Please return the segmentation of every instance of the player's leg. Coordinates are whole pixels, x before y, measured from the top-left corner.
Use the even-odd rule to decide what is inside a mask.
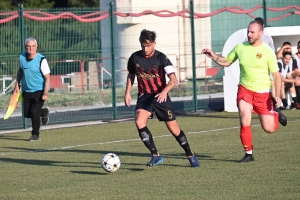
[[[177,122],[175,113],[173,108],[172,103],[169,97],[168,96],[166,102],[158,103],[155,99],[153,102],[153,107],[155,111],[157,117],[160,121],[164,121],[167,127],[181,147],[183,148],[189,160],[191,167],[199,167],[200,165],[199,161],[197,159],[194,154],[191,150],[185,134],[180,128]]]
[[[298,99],[298,102],[300,102],[300,76],[297,76],[296,78],[295,85],[294,83],[295,87],[296,95]],[[294,105],[297,107],[295,108],[300,109],[300,103]]]
[[[259,117],[263,130],[268,133],[272,133],[276,131],[279,127],[279,123],[280,123],[284,126],[286,126],[287,122],[286,117],[281,113],[280,109],[277,108],[273,109],[273,106],[270,92],[265,92],[267,93],[255,93],[253,104],[254,105],[253,109],[259,116]]]
[[[153,99],[153,96],[144,94],[145,95],[140,96],[138,99],[136,107],[136,112],[135,121],[137,129],[138,129],[139,135],[144,144],[150,152],[152,156],[151,160],[146,164],[146,166],[151,167],[151,166],[159,164],[163,162],[163,160],[158,151],[156,147],[151,133],[147,126],[147,122],[149,118],[153,112],[154,111],[151,105],[151,99]]]
[[[32,135],[35,136],[35,140],[39,140],[41,120],[41,116],[42,108],[44,104],[44,102],[42,99],[42,93],[41,91],[37,91],[37,92],[32,93],[33,97],[31,100],[31,111],[32,129]]]
[[[275,92],[275,88],[273,79],[271,80],[272,94],[272,99],[273,107],[276,108]]]
[[[253,161],[254,159],[252,154],[253,149],[251,123],[252,118],[252,114],[253,106],[249,103],[242,99],[241,98],[238,102],[238,107],[240,123],[240,138],[245,152],[245,156],[238,162],[246,162]]]
[[[299,86],[300,83],[295,83],[295,87],[297,99],[298,99],[298,103],[295,103],[295,107],[298,109],[300,109],[300,84]],[[299,78],[300,80],[300,77]]]
[[[241,85],[238,86],[237,99],[237,105],[239,113],[240,125],[240,138],[245,152],[245,156],[238,162],[244,162],[253,161],[254,159],[252,155],[253,146],[252,141],[252,134],[251,125],[253,106],[253,92],[247,89]]]
[[[186,155],[189,160],[191,167],[199,167],[200,165],[200,164],[193,152],[191,151],[190,146],[187,139],[185,134],[179,127],[179,126],[176,119],[172,121],[165,121],[167,127],[172,134],[175,138],[178,143],[183,149],[184,150]]]
[[[287,90],[286,85],[284,82],[282,82],[281,87],[280,93],[280,97],[282,101],[283,106],[279,108],[282,110],[286,109],[288,105],[286,97],[286,88]]]
[[[150,152],[151,152],[152,156],[151,160],[146,164],[146,166],[151,167],[151,166],[159,164],[163,162],[163,160],[159,153],[158,152],[153,139],[152,135],[150,131],[147,127],[147,121],[149,117],[152,114],[149,111],[141,109],[137,109],[136,112],[136,118],[135,120],[139,135],[144,144]]]
[[[27,98],[23,97],[24,105],[24,117],[27,118],[31,118],[31,107],[30,98]]]
[[[299,102],[296,94],[295,86],[292,82],[291,84],[291,87],[289,89],[290,94],[294,103],[294,105],[293,107],[291,103],[290,108],[290,110],[293,110],[297,108],[298,109],[300,109],[300,108],[296,107],[299,106]]]
[[[32,136],[26,141],[33,141],[40,140],[39,136],[40,132],[40,117],[41,107],[43,106],[44,102],[41,98],[42,93],[38,91],[33,93],[28,93],[24,92],[23,96],[24,102],[24,116],[27,118],[31,118],[32,126],[32,133],[31,131]]]

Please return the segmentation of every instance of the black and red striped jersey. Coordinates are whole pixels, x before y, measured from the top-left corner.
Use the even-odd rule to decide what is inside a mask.
[[[127,69],[130,74],[134,74],[137,76],[138,86],[138,91],[139,95],[145,93],[145,94],[160,93],[166,86],[166,74],[164,68],[167,66],[172,66],[172,64],[165,54],[159,51],[155,50],[154,55],[148,58],[145,57],[142,50],[141,50],[132,54],[129,59]]]

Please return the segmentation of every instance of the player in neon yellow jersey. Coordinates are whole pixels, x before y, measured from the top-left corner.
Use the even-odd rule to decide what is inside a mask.
[[[261,38],[263,34],[263,28],[262,24],[256,21],[251,21],[247,31],[248,41],[236,45],[230,53],[225,57],[218,56],[212,51],[206,48],[201,51],[212,59],[218,64],[225,67],[228,67],[239,58],[240,66],[240,78],[237,95],[237,103],[240,121],[240,136],[245,152],[245,156],[239,161],[242,162],[254,161],[254,158],[252,154],[253,147],[252,140],[252,133],[251,126],[252,112],[258,113],[261,125],[264,131],[268,133],[273,133],[279,128],[279,121],[283,126],[287,126],[287,119],[281,112],[279,108],[281,101],[280,97],[281,79],[275,55],[272,49],[266,44],[262,42]],[[271,97],[271,81],[269,75],[271,73],[274,79],[275,93],[276,107],[274,110],[273,107]]]

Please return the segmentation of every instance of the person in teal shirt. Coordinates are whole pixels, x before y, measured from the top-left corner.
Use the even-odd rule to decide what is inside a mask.
[[[41,54],[37,52],[38,45],[35,38],[29,38],[25,40],[25,44],[26,52],[21,54],[19,58],[19,69],[17,73],[17,78],[14,91],[15,93],[19,93],[20,87],[21,79],[23,79],[23,89],[24,111],[24,116],[27,118],[31,118],[32,124],[32,136],[27,141],[35,141],[40,140],[40,128],[41,120],[43,125],[48,124],[49,120],[49,114],[50,110],[49,107],[43,108],[44,101],[48,100],[48,93],[50,86],[50,69],[47,61],[45,57]]]

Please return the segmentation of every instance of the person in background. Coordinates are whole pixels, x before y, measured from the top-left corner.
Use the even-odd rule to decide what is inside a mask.
[[[297,60],[292,56],[288,65],[290,66],[288,67],[292,69],[292,73],[291,75],[296,79],[295,81],[295,85],[300,85],[300,78],[296,78],[300,76],[299,68],[298,67]],[[290,42],[286,41],[285,41],[282,46],[276,54],[276,56],[278,60],[282,59],[283,54],[286,52],[290,52],[291,54],[292,55],[292,46]],[[300,97],[297,93],[297,92],[296,92],[292,94],[295,95],[296,95],[297,99],[297,100],[292,106],[292,108],[300,109],[300,104],[296,102],[299,102],[298,98]],[[297,88],[299,91],[300,94],[300,89],[298,86]],[[292,98],[296,99],[292,96],[292,95],[291,93]],[[296,88],[295,86],[295,90],[297,91]]]
[[[300,69],[299,71],[300,67],[300,41],[298,41],[297,46],[297,51],[293,56],[293,57],[296,61],[298,69],[294,70],[297,72],[294,75],[294,77],[296,80],[294,84],[295,84],[295,88],[297,97],[298,98],[298,102],[300,102]]]
[[[278,70],[277,61],[274,53],[270,47],[266,43],[262,42],[263,28],[262,24],[256,21],[249,22],[247,33],[248,33],[248,41],[236,45],[226,57],[218,56],[211,50],[207,48],[203,48],[202,52],[221,66],[228,67],[237,60],[239,60],[240,70],[240,78],[237,95],[237,103],[240,121],[240,136],[242,144],[244,148],[245,154],[243,158],[239,162],[245,162],[254,161],[253,152],[252,132],[251,128],[252,112],[258,113],[261,125],[264,131],[268,133],[272,133],[279,129],[279,121],[283,126],[287,126],[287,119],[281,112],[279,108],[281,104],[280,92],[281,84],[281,78]],[[271,85],[270,74],[271,72],[274,79],[276,107],[274,110],[271,98]]]
[[[184,150],[189,161],[191,167],[199,167],[200,164],[195,155],[191,150],[185,134],[180,128],[177,122],[172,103],[168,93],[178,82],[172,64],[165,54],[155,49],[156,41],[156,32],[143,29],[140,34],[139,40],[142,50],[133,53],[129,58],[127,67],[128,71],[126,89],[124,98],[124,102],[127,107],[129,107],[132,99],[131,96],[130,91],[134,82],[135,77],[137,76],[138,86],[138,98],[136,106],[135,119],[135,123],[139,133],[139,135],[144,144],[149,150],[152,156],[151,160],[145,165],[149,167],[162,163],[163,159],[157,149],[150,131],[147,126],[147,122],[152,113],[155,113],[159,121],[164,121],[167,127],[179,144]],[[166,84],[166,74],[170,80]]]
[[[282,84],[281,89],[281,94],[280,94],[283,106],[280,107],[281,110],[289,109],[288,110],[300,109],[300,108],[296,107],[296,108],[292,105],[288,105],[288,103],[286,97],[286,92],[289,91],[291,95],[293,101],[295,105],[299,106],[299,103],[297,98],[294,84],[296,80],[293,76],[294,73],[296,73],[295,70],[299,68],[292,68],[296,66],[294,66],[290,65],[290,63],[292,56],[291,52],[285,51],[287,52],[284,52],[281,59],[278,59],[278,63],[279,71],[281,75]]]
[[[49,120],[49,115],[50,109],[47,107],[43,109],[44,101],[48,100],[48,93],[50,86],[50,69],[47,61],[45,57],[41,54],[37,52],[38,45],[35,38],[27,38],[25,41],[26,52],[21,54],[19,58],[19,69],[17,73],[17,78],[14,90],[16,94],[20,89],[21,81],[23,78],[23,85],[21,85],[23,89],[24,113],[25,118],[31,118],[32,124],[32,136],[27,141],[35,141],[40,140],[40,128],[41,120],[43,125],[48,124]]]

